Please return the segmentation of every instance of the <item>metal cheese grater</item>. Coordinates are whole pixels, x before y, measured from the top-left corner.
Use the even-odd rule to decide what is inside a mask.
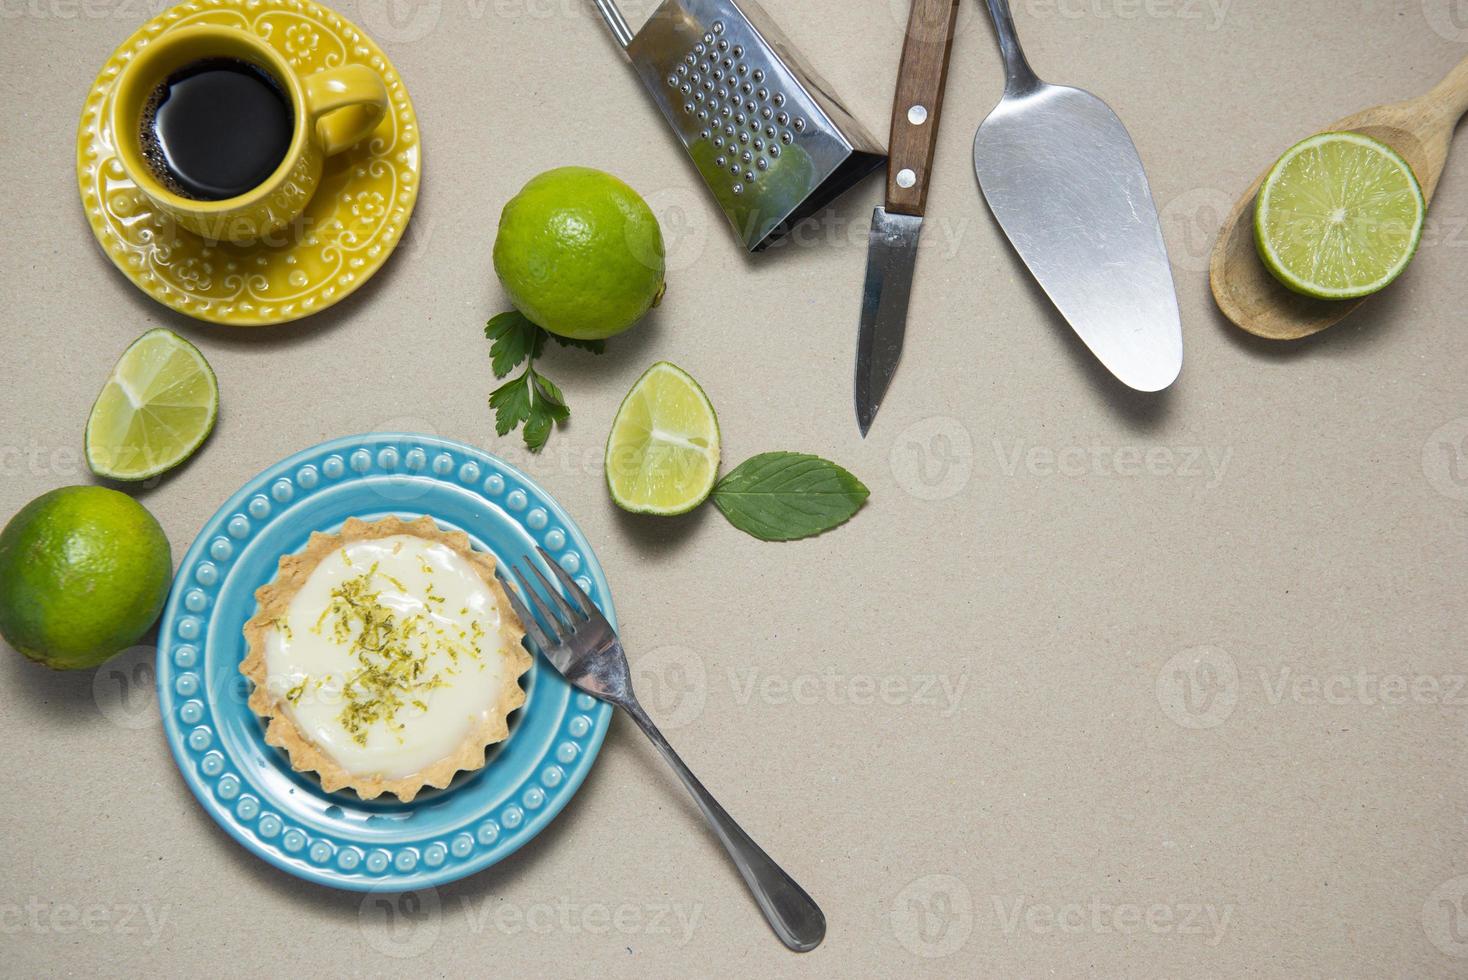
[[[665,0],[634,36],[613,0],[593,0],[748,250],[760,252],[804,218],[822,208],[887,160],[884,149],[846,109],[754,0]]]

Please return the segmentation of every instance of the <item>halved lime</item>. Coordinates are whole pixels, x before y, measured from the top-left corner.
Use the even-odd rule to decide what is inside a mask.
[[[1396,279],[1409,264],[1420,242],[1427,208],[1421,187],[1408,163],[1388,145],[1359,133],[1337,132],[1316,135],[1295,145],[1276,163],[1261,187],[1256,203],[1255,232],[1259,254],[1271,273],[1291,290],[1321,299],[1354,299],[1375,293]]]
[[[196,346],[164,327],[143,334],[124,352],[94,404],[86,427],[85,448],[88,465],[97,476],[124,481],[145,480],[165,472],[188,458],[208,436],[216,421],[219,399],[216,375]]]
[[[677,515],[693,510],[709,496],[717,479],[720,457],[720,434],[715,410],[696,380],[670,362],[657,362],[642,375],[623,400],[614,421],[606,448],[605,469],[610,494],[617,505],[636,514]]]

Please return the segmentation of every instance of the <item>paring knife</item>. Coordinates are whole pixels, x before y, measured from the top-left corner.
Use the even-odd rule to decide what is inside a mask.
[[[1160,223],[1142,162],[1125,127],[1105,102],[1085,91],[1043,82],[1034,74],[1019,44],[1007,0],[986,0],[1006,68],[1004,99],[978,129],[974,145],[975,171],[989,207],[1032,274],[1081,339],[1115,376],[1133,389],[1151,392],[1169,387],[1182,371],[1182,339],[1178,303]]]
[[[869,256],[862,302],[855,377],[855,401],[858,424],[865,438],[893,378],[902,352],[912,281],[925,208],[959,0],[913,0],[897,82],[889,145],[889,166],[885,206],[875,209],[869,239]]]

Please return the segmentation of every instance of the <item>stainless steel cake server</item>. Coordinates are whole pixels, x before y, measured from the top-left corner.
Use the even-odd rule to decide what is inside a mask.
[[[974,145],[974,163],[981,189],[995,217],[1032,274],[1081,339],[1117,378],[1134,389],[1151,392],[1169,387],[1180,373],[1183,353],[1179,307],[1160,223],[1143,164],[1125,127],[1108,105],[1087,91],[1042,82],[1031,69],[1017,39],[1008,0],[988,0],[1007,74],[1003,100],[979,128]]]
[[[592,0],[749,252],[760,252],[804,218],[814,214],[886,160],[885,150],[840,102],[755,0],[664,0],[641,29],[633,33],[613,0]]]

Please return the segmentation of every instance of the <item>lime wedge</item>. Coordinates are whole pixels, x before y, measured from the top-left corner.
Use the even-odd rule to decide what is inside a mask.
[[[1321,299],[1355,299],[1379,291],[1399,276],[1409,264],[1420,242],[1427,208],[1421,186],[1406,161],[1386,144],[1358,133],[1338,132],[1315,135],[1289,149],[1267,176],[1256,200],[1255,229],[1257,248],[1269,271],[1291,290]]]
[[[187,459],[207,437],[215,424],[219,400],[216,376],[198,348],[168,329],[158,328],[141,335],[122,355],[92,408],[86,428],[85,448],[88,465],[97,476],[124,481],[144,480],[159,475]]]
[[[620,405],[608,440],[604,467],[610,493],[615,504],[631,512],[675,516],[693,510],[709,496],[717,479],[720,456],[720,433],[714,408],[696,380],[670,362],[658,362],[648,369],[634,385]]]

